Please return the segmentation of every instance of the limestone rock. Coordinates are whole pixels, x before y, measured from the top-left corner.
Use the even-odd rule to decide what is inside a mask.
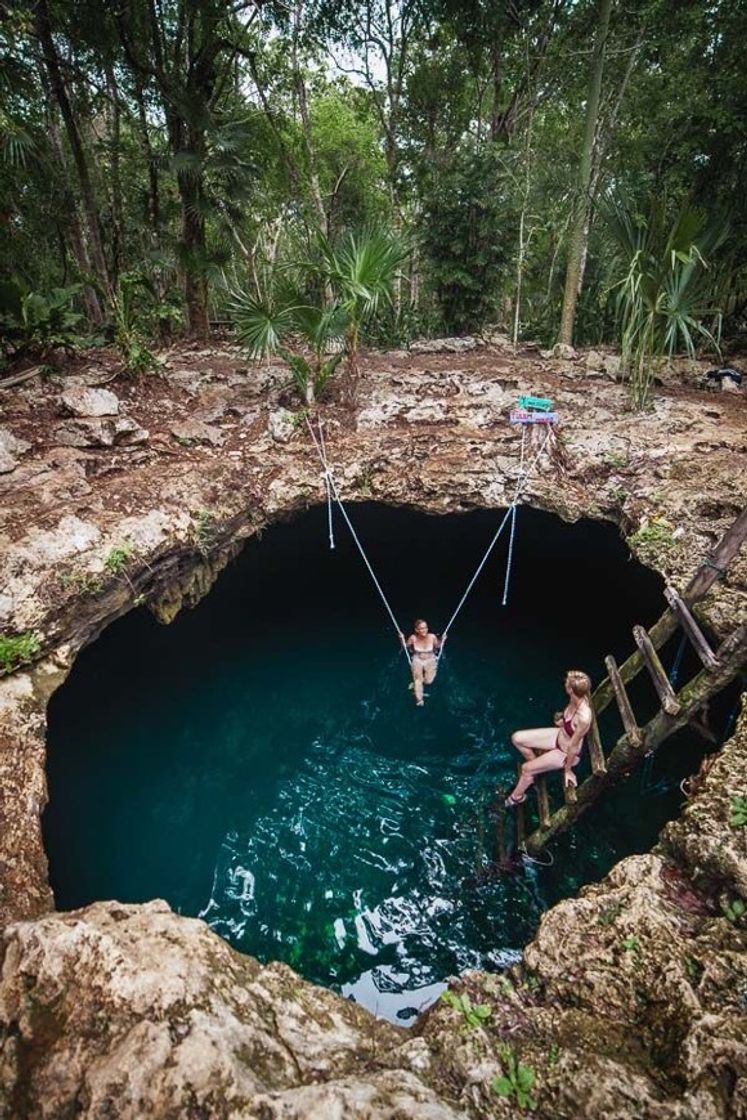
[[[9,473],[15,470],[18,463],[18,456],[23,454],[31,448],[31,443],[16,436],[8,428],[0,428],[0,474]]]
[[[552,349],[552,354],[553,358],[561,360],[571,361],[577,359],[577,352],[573,347],[567,344],[558,342]]]
[[[287,443],[292,437],[296,429],[295,428],[293,413],[286,409],[282,408],[269,413],[267,425],[269,433],[274,441],[280,443]]]
[[[32,447],[31,443],[16,436],[10,429],[4,428],[0,428],[0,451],[4,451],[12,456],[18,456],[22,455]]]
[[[207,378],[204,370],[179,369],[173,371],[169,370],[165,374],[167,381],[176,387],[184,390],[191,396],[196,396],[202,385],[206,382]]]
[[[17,465],[17,459],[7,451],[0,447],[0,474],[10,473],[10,472],[14,471]]]
[[[64,411],[75,417],[101,417],[118,415],[120,408],[120,402],[116,395],[109,390],[101,388],[83,387],[76,387],[63,392],[59,399]]]
[[[620,355],[612,354],[607,354],[603,360],[603,368],[606,375],[612,380],[616,380],[622,374],[622,359]]]
[[[180,442],[186,444],[205,444],[215,447],[221,446],[225,439],[219,429],[206,423],[202,420],[192,419],[173,425],[170,429],[171,434]]]
[[[0,1011],[3,1038],[2,1081],[8,1100],[24,1103],[25,1114],[49,1119],[63,1116],[132,1118],[200,1115],[219,1120],[242,1116],[300,1118],[342,1115],[377,1117],[408,1115],[447,1120],[457,1116],[411,1073],[364,1076],[375,1071],[376,1057],[400,1042],[401,1029],[377,1023],[374,1052],[370,1016],[355,1004],[305,982],[282,963],[265,966],[232,950],[200,920],[177,918],[161,900],[139,906],[101,902],[80,911],[10,925],[4,932]]]
[[[584,363],[587,369],[591,371],[598,371],[603,369],[604,365],[604,355],[595,350],[588,350],[584,356]]]
[[[415,340],[410,345],[410,353],[423,354],[443,352],[454,353],[462,353],[473,350],[479,345],[476,338],[470,336],[433,339]]]
[[[62,446],[84,448],[105,448],[117,445],[134,445],[146,442],[149,434],[130,418],[117,416],[116,418],[104,417],[87,419],[83,418],[65,421],[54,429],[55,440]]]

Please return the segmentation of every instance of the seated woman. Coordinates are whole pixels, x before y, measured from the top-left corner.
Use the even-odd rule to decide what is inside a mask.
[[[424,702],[423,689],[424,683],[430,685],[434,681],[437,670],[437,654],[447,636],[445,632],[441,640],[434,634],[429,632],[428,624],[425,620],[419,619],[414,622],[414,632],[406,639],[400,631],[399,637],[403,644],[411,653],[411,665],[414,693],[417,706],[423,706]]]
[[[521,768],[521,775],[514,789],[504,803],[511,809],[526,799],[526,791],[533,784],[536,774],[563,769],[565,785],[577,785],[573,770],[579,759],[584,737],[591,726],[592,712],[590,700],[591,690],[591,680],[587,674],[578,670],[569,670],[565,678],[565,688],[569,701],[564,711],[556,713],[553,728],[540,728],[516,731],[512,736],[512,743],[526,760]]]

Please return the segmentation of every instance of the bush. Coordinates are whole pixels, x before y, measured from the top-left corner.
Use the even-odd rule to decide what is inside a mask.
[[[29,291],[18,278],[0,282],[0,344],[4,357],[15,357],[28,350],[37,351],[42,358],[57,347],[72,348],[82,340],[78,329],[83,316],[73,308],[74,301],[83,288],[78,284],[63,288],[53,288],[45,293]]]

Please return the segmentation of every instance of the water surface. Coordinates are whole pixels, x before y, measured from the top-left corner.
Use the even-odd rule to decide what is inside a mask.
[[[680,735],[641,784],[637,777],[590,814],[574,835],[556,845],[554,866],[511,877],[493,875],[494,825],[488,810],[497,784],[509,787],[517,764],[508,738],[515,727],[542,725],[563,702],[562,675],[568,667],[586,668],[597,679],[608,651],[621,660],[632,650],[631,625],[654,622],[662,608],[660,579],[631,561],[614,527],[585,522],[572,527],[538,511],[520,510],[509,603],[501,606],[507,538],[503,538],[456,624],[425,708],[416,710],[391,624],[342,525],[331,553],[327,544],[326,512],[321,506],[251,542],[202,603],[163,628],[142,608],[113,625],[82,656],[49,708],[49,803],[43,823],[57,905],[66,910],[106,897],[138,902],[161,896],[183,914],[202,916],[235,947],[261,958],[286,960],[308,978],[336,988],[400,1023],[435,996],[446,977],[469,967],[500,968],[530,938],[545,907],[605,872],[620,855],[645,850],[682,800],[675,781],[691,770],[701,746],[691,735]],[[408,631],[416,615],[439,631],[451,613],[500,519],[501,513],[435,517],[370,504],[350,509],[396,614]],[[633,694],[640,711],[654,707],[646,682]],[[604,733],[612,739],[620,730],[609,714]]]

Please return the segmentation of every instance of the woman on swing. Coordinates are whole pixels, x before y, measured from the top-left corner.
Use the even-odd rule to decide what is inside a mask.
[[[528,788],[533,784],[537,774],[564,769],[564,784],[575,786],[577,782],[573,770],[579,760],[584,738],[592,723],[591,694],[591,680],[587,674],[578,670],[569,670],[565,678],[565,690],[568,696],[568,703],[564,711],[555,714],[553,728],[541,728],[516,731],[512,736],[512,743],[526,760],[521,767],[521,775],[515,787],[504,803],[509,809],[525,801]]]
[[[410,660],[416,706],[424,706],[424,683],[428,685],[432,684],[436,676],[438,661],[437,654],[447,637],[445,632],[440,640],[435,634],[429,632],[428,624],[425,620],[419,619],[414,622],[414,631],[406,640],[403,633],[399,633],[400,640],[405,648],[411,655]]]

